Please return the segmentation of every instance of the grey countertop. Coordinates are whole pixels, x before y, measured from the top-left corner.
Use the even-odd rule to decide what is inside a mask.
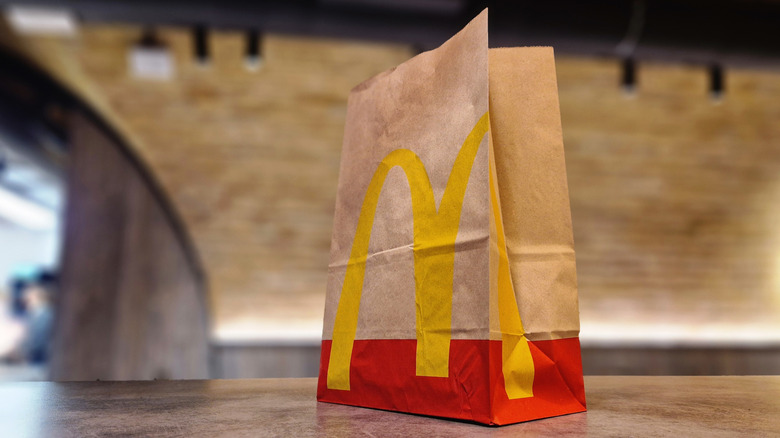
[[[352,437],[416,436],[439,437],[521,436],[525,437],[636,436],[691,437],[780,436],[780,377],[585,377],[588,412],[500,427],[494,427],[413,415],[315,402],[316,379],[284,379],[62,383],[34,382],[0,384],[0,437],[47,437],[150,436],[175,437],[208,436],[294,437],[317,436]]]

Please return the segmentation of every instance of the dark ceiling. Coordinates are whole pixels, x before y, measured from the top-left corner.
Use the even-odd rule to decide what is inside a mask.
[[[50,0],[24,2],[28,4],[57,5],[69,7],[84,21],[130,23],[152,26],[159,25],[204,26],[208,28],[253,29],[260,31],[407,43],[424,49],[438,46],[486,6],[490,8],[490,46],[553,45],[557,52],[599,56],[629,57],[687,63],[733,65],[767,68],[780,67],[780,2],[764,0],[638,0],[565,0],[511,1],[425,0],[281,0],[259,1],[233,0],[210,1],[202,0],[111,0]],[[16,4],[20,2],[0,0],[0,4]]]

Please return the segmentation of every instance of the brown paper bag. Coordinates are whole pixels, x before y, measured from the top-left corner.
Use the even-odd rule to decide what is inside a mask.
[[[338,189],[325,310],[318,399],[323,401],[470,420],[490,424],[503,424],[583,411],[585,404],[581,367],[575,261],[552,48],[512,48],[488,50],[487,10],[440,48],[420,55],[357,86],[350,94]]]

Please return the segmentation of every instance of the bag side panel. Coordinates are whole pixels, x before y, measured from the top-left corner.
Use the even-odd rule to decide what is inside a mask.
[[[508,352],[502,352],[501,339],[507,335],[498,322],[497,306],[491,303],[491,344],[490,363],[492,391],[491,406],[494,423],[502,424],[586,410],[585,403],[579,340],[579,319],[574,251],[553,53],[550,47],[492,49],[489,54],[490,70],[491,160],[495,167],[495,176],[510,273],[523,331],[529,345],[534,364],[533,397],[511,399],[506,392],[504,362]],[[491,250],[497,244],[493,226],[491,230]],[[497,251],[491,251],[491,257],[496,257]]]

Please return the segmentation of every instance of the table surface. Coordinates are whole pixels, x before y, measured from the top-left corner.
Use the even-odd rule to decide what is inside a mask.
[[[268,436],[297,437],[312,436],[359,437],[410,436],[441,437],[521,436],[526,437],[631,436],[780,437],[780,377],[604,377],[585,377],[588,412],[500,427],[493,427],[428,417],[315,402],[316,379],[281,379],[65,383],[33,382],[0,384],[0,437],[44,436],[49,437],[134,436],[232,436]]]

